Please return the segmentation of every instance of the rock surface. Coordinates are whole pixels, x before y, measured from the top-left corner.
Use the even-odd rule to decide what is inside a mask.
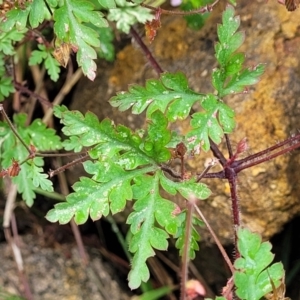
[[[130,298],[122,289],[116,278],[116,273],[107,263],[103,263],[100,256],[97,252],[89,251],[90,259],[90,264],[87,266],[83,266],[77,249],[75,245],[59,245],[58,249],[46,247],[42,247],[40,242],[35,235],[27,235],[21,237],[20,249],[23,260],[23,265],[34,300],[52,300],[56,299],[65,300],[84,300],[88,299],[99,300],[127,300]],[[8,244],[4,243],[0,245],[0,261],[2,262],[0,270],[0,288],[14,295],[20,294],[22,285],[22,281],[18,276],[17,268],[13,256],[11,248]]]
[[[241,30],[245,31],[246,40],[241,49],[246,55],[246,62],[250,67],[260,63],[265,63],[266,70],[260,82],[249,89],[249,94],[227,96],[226,101],[236,112],[237,128],[230,137],[234,145],[243,138],[247,138],[252,153],[262,150],[288,137],[300,128],[300,103],[299,99],[300,89],[300,10],[290,13],[275,1],[244,1],[238,1],[237,14],[241,16]],[[300,158],[298,149],[290,155],[286,155],[243,172],[239,178],[239,192],[242,218],[242,222],[253,230],[262,234],[264,238],[268,238],[281,230],[283,225],[300,212],[300,194],[299,173]],[[162,27],[150,48],[156,58],[164,70],[171,72],[180,70],[186,74],[191,87],[198,92],[213,92],[210,80],[211,71],[217,65],[214,55],[214,45],[217,40],[216,24],[221,22],[222,3],[220,3],[201,30],[197,32],[187,28],[185,21],[180,17],[162,18]],[[157,77],[144,57],[137,45],[133,44],[126,47],[118,53],[116,61],[111,65],[100,61],[98,75],[94,83],[83,78],[75,93],[71,108],[85,112],[89,110],[97,114],[101,120],[106,117],[113,119],[117,123],[122,123],[133,128],[139,128],[145,121],[143,116],[132,116],[129,112],[121,113],[106,102],[120,90],[127,90],[128,84],[136,83],[143,84],[147,78]],[[214,179],[206,182],[213,192],[212,196],[199,204],[213,228],[224,243],[232,242],[231,210],[228,183]],[[201,173],[205,157],[212,157],[212,153],[202,154],[197,164],[191,164],[191,168]],[[183,132],[188,131],[188,122],[184,122],[177,127]],[[211,238],[204,230],[203,237],[207,242]]]

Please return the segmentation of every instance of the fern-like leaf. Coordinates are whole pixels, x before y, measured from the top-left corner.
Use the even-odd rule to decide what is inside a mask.
[[[134,289],[139,287],[142,281],[146,282],[149,278],[149,271],[146,262],[147,259],[155,254],[153,249],[166,250],[168,246],[168,233],[155,225],[155,220],[157,220],[159,224],[167,229],[170,233],[174,234],[175,230],[178,226],[178,221],[174,212],[176,211],[176,205],[168,200],[162,198],[159,193],[159,184],[160,172],[156,172],[155,176],[145,176],[135,179],[136,184],[133,186],[134,198],[138,199],[133,207],[134,211],[128,216],[127,223],[131,225],[130,229],[133,235],[128,249],[134,254],[132,261],[132,267],[128,276],[130,288]]]
[[[264,70],[263,65],[259,65],[251,69],[243,69],[243,64],[246,56],[242,53],[234,53],[240,47],[244,40],[244,34],[241,32],[237,32],[240,25],[240,19],[238,16],[234,16],[234,7],[228,5],[222,16],[222,24],[218,26],[218,33],[219,41],[215,47],[216,57],[220,65],[220,68],[213,69],[212,80],[213,85],[221,98],[229,94],[240,92],[244,90],[246,86],[257,83]]]
[[[171,136],[169,132],[166,128],[166,121],[163,115],[159,113],[153,114],[153,118],[149,121],[149,132],[144,138],[137,134],[132,132],[129,128],[120,125],[115,127],[111,121],[105,118],[101,123],[93,113],[89,112],[84,116],[79,111],[70,111],[65,107],[54,107],[54,112],[57,117],[61,118],[61,122],[65,125],[62,129],[65,135],[71,137],[64,142],[67,149],[74,149],[81,151],[83,147],[92,147],[88,154],[94,159],[98,159],[99,157],[114,158],[118,164],[128,170],[136,168],[138,166],[150,164],[156,164],[161,162],[165,162],[170,159],[170,153],[165,146],[170,140]]]
[[[194,113],[192,116],[191,125],[193,129],[187,134],[188,144],[188,149],[197,149],[199,144],[205,151],[208,151],[210,146],[209,138],[213,140],[215,143],[219,144],[224,133],[231,133],[235,126],[234,115],[234,111],[223,102],[217,99],[217,97],[211,94],[208,94],[203,101],[201,105],[204,110],[203,112]]]
[[[177,119],[185,119],[189,114],[190,110],[194,103],[202,99],[204,95],[194,92],[189,89],[187,80],[184,74],[180,72],[176,73],[177,74],[167,73],[162,74],[159,80],[152,79],[147,81],[145,87],[134,85],[130,86],[128,92],[122,92],[110,99],[110,102],[113,107],[118,107],[120,111],[124,111],[132,107],[132,114],[141,114],[147,107],[147,116],[149,117],[154,111],[159,110],[164,113],[165,113],[169,121],[174,121]]]
[[[134,3],[123,0],[116,0],[117,8],[109,9],[108,20],[116,22],[117,29],[118,29],[128,34],[131,26],[138,22],[144,24],[148,21],[152,20],[153,16],[149,10]],[[100,3],[105,0],[99,0]]]
[[[62,41],[69,43],[78,47],[77,58],[78,65],[82,67],[83,73],[91,80],[95,79],[97,66],[94,60],[98,57],[94,48],[100,46],[98,33],[90,27],[85,25],[84,23],[91,23],[95,26],[100,27],[107,27],[108,25],[107,21],[103,18],[103,14],[94,10],[94,5],[88,1],[82,0],[65,0],[63,5],[58,9],[55,10],[54,15],[55,24],[54,25],[54,30],[58,38]]]
[[[90,161],[84,163],[85,168],[88,173],[93,174],[92,178],[81,177],[80,181],[75,183],[73,187],[74,191],[66,197],[67,202],[56,204],[54,208],[48,212],[46,218],[52,222],[58,222],[61,224],[67,224],[73,216],[75,221],[78,224],[84,224],[90,215],[92,220],[97,220],[103,216],[101,215],[107,216],[109,212],[116,213],[124,209],[127,200],[131,200],[132,198],[131,183],[132,179],[145,173],[155,171],[156,167],[155,166],[147,167],[132,171],[128,171],[126,172],[112,160],[108,159],[102,161],[100,160],[94,163]]]
[[[179,219],[180,224],[174,237],[176,240],[175,247],[180,250],[179,251],[179,255],[183,255],[184,250],[186,241],[186,231],[187,233],[186,224],[186,209],[179,214],[177,218]],[[198,244],[200,240],[200,236],[195,226],[199,226],[203,227],[204,223],[199,219],[197,217],[193,216],[192,224],[192,228],[191,232],[190,241],[188,252],[189,259],[193,260],[194,259],[196,255],[196,251],[200,250],[199,249],[199,245]]]
[[[44,174],[43,168],[44,162],[41,157],[36,157],[29,160],[25,163],[21,165],[21,169],[18,176],[12,178],[12,181],[17,185],[18,191],[22,196],[28,206],[31,206],[35,197],[34,189],[39,187],[47,191],[53,191],[52,182],[48,179],[48,175]],[[14,122],[19,134],[27,145],[31,145],[35,147],[37,151],[59,150],[62,146],[59,137],[55,135],[54,130],[48,128],[37,118],[32,124],[27,127],[25,126],[26,120],[26,115],[24,114],[14,115]],[[3,136],[4,141],[2,145],[3,151],[1,158],[1,164],[4,168],[9,168],[14,160],[20,162],[26,159],[29,154],[25,148],[15,136],[11,130],[0,121],[0,126],[6,128],[6,132]]]
[[[44,45],[38,45],[38,50],[34,50],[31,54],[31,55],[29,59],[29,65],[33,65],[40,64],[44,61],[47,72],[53,81],[57,81],[59,77],[60,71],[59,63],[57,61],[52,55],[51,50],[46,48]]]

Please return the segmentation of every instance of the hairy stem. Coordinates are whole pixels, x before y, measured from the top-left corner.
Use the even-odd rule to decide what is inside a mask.
[[[230,141],[228,134],[225,134],[226,145],[228,150],[229,157],[230,159],[233,155],[232,147]]]
[[[188,273],[189,255],[190,243],[192,231],[192,219],[194,208],[194,203],[191,202],[193,201],[187,201],[187,207],[186,224],[185,228],[186,228],[184,245],[182,259],[181,281],[180,300],[185,300],[186,298],[186,285],[188,278]]]
[[[130,32],[132,36],[136,41],[141,48],[142,52],[143,52],[153,68],[159,76],[163,72],[163,70],[158,63],[154,57],[149,49],[143,41],[137,32],[133,27],[131,27]]]
[[[296,144],[296,143],[300,141],[300,134],[298,134],[293,136],[292,136],[289,138],[272,146],[267,148],[264,150],[251,155],[238,161],[239,166],[240,165],[255,159],[259,157],[265,156],[267,157],[271,152],[287,145],[290,144],[290,146],[292,146]],[[291,149],[287,147],[286,149],[288,149],[287,152],[292,150],[296,148]],[[270,159],[265,159],[268,160]]]
[[[201,218],[202,220],[206,225],[215,242],[219,249],[222,255],[230,270],[232,274],[233,274],[235,270],[231,262],[231,261],[226,252],[220,241],[211,227],[209,223],[206,219],[197,205],[195,203],[194,207],[197,212]]]
[[[237,188],[237,175],[234,170],[235,169],[230,168],[226,168],[225,171],[226,177],[229,183],[230,187],[231,203],[232,207],[232,211],[234,230],[234,236],[235,254],[235,258],[237,258],[240,256],[238,251],[237,244],[237,229],[240,225],[240,212],[238,199]]]
[[[227,161],[225,157],[222,152],[221,152],[216,144],[210,139],[210,148],[214,155],[219,161],[223,167],[226,165]]]
[[[48,173],[50,178],[51,178],[56,175],[60,173],[65,171],[67,169],[79,163],[81,163],[89,159],[89,155],[87,154],[85,154],[85,155],[76,159],[71,162],[64,165],[54,170],[50,170]]]

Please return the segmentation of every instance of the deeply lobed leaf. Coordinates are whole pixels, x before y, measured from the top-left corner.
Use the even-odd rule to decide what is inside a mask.
[[[149,118],[154,111],[158,110],[166,114],[169,121],[174,121],[177,119],[184,119],[189,115],[191,107],[198,101],[202,99],[203,95],[192,91],[188,87],[187,79],[183,73],[179,72],[174,74],[168,73],[162,74],[159,80],[152,79],[147,81],[145,87],[134,85],[130,86],[128,92],[121,92],[110,99],[110,102],[113,107],[118,107],[120,111],[124,111],[132,107],[132,114],[141,114],[147,107],[147,115]]]
[[[251,233],[248,229],[242,228],[238,228],[238,247],[241,257],[236,260],[234,265],[237,270],[234,274],[234,281],[237,288],[236,293],[240,299],[245,299],[258,300],[268,293],[272,291],[272,281],[276,287],[278,287],[283,279],[284,272],[282,263],[276,263],[270,266],[269,266],[275,256],[271,252],[271,244],[268,242],[262,242],[260,236],[255,233]]]
[[[144,24],[148,21],[153,20],[153,16],[150,11],[150,10],[140,6],[134,3],[123,0],[116,0],[117,8],[109,9],[108,20],[116,22],[117,29],[124,32],[128,34],[130,30],[130,26],[134,25],[134,24],[139,22]]]
[[[145,283],[149,278],[149,272],[146,264],[146,260],[155,254],[153,248],[161,250],[166,250],[168,246],[167,237],[168,239],[168,232],[174,234],[177,230],[179,224],[175,214],[176,209],[176,205],[168,200],[162,198],[159,193],[159,180],[161,172],[159,171],[153,176],[143,176],[135,179],[135,184],[133,187],[133,197],[137,200],[133,207],[134,211],[128,216],[127,223],[131,225],[130,229],[133,235],[133,237],[130,243],[129,250],[134,254],[132,262],[132,268],[128,276],[129,280],[129,286],[133,289],[138,288],[143,280]],[[155,218],[159,224],[165,228],[165,230],[158,228],[155,224]]]
[[[84,224],[90,215],[92,220],[96,220],[101,219],[102,215],[107,216],[109,212],[116,213],[124,209],[127,200],[131,200],[132,197],[131,184],[132,179],[148,172],[154,171],[156,168],[152,166],[139,169],[132,171],[125,171],[111,160],[106,159],[102,161],[101,160],[94,162],[88,161],[84,163],[86,171],[87,171],[93,175],[92,179],[84,177],[81,177],[80,181],[75,183],[73,187],[74,191],[66,197],[67,202],[56,204],[54,208],[47,213],[46,218],[52,222],[58,222],[61,224],[67,224],[74,216],[74,221],[78,224]]]
[[[220,98],[230,94],[240,92],[244,90],[246,86],[254,84],[258,81],[263,72],[264,69],[262,65],[258,65],[252,69],[243,69],[243,64],[245,59],[245,55],[241,53],[234,53],[240,47],[244,40],[244,34],[240,32],[237,32],[240,24],[240,20],[238,16],[234,16],[234,8],[228,5],[222,16],[222,24],[218,26],[218,35],[219,41],[215,47],[215,55],[221,67],[213,70],[212,77],[212,82],[214,87],[217,91]]]
[[[58,38],[62,41],[74,45],[78,47],[77,56],[77,62],[82,68],[83,72],[90,80],[94,80],[96,73],[96,65],[94,61],[97,56],[95,49],[92,47],[99,47],[99,37],[97,32],[93,29],[85,25],[84,23],[91,22],[94,26],[101,27],[107,27],[108,23],[104,18],[102,13],[94,10],[94,5],[88,1],[82,0],[65,0],[64,4],[60,8],[55,10],[54,15],[55,24],[54,25],[54,30]]]
[[[95,159],[101,157],[111,158],[114,157],[116,163],[128,170],[133,169],[142,165],[155,164],[168,161],[170,158],[170,152],[166,147],[171,138],[170,132],[167,128],[167,121],[163,115],[158,112],[154,113],[149,125],[148,133],[143,137],[136,133],[133,133],[129,128],[120,125],[116,127],[110,120],[106,119],[101,122],[98,119],[93,113],[89,112],[84,116],[79,111],[69,111],[65,106],[53,108],[55,115],[60,118],[64,126],[62,130],[66,136],[72,137],[64,142],[67,149],[75,149],[80,152],[83,147],[92,147],[89,152],[90,156]]]
[[[38,50],[34,50],[31,54],[30,58],[29,59],[29,65],[34,65],[39,64],[45,61],[45,66],[48,73],[50,77],[53,81],[57,81],[59,77],[60,71],[59,63],[57,61],[53,56],[49,49],[48,49],[43,45],[38,45]]]
[[[44,174],[43,166],[45,161],[40,157],[36,157],[28,161],[20,166],[21,168],[18,176],[12,178],[12,181],[17,185],[18,191],[22,196],[28,206],[32,206],[35,195],[34,189],[39,187],[47,191],[53,191],[52,182],[48,179],[48,175]],[[46,127],[38,118],[32,124],[27,127],[25,126],[26,118],[26,114],[20,114],[15,116],[14,117],[14,122],[19,134],[27,145],[31,145],[35,147],[37,151],[42,151],[57,150],[61,148],[60,138],[56,136],[54,130]],[[20,162],[26,159],[29,154],[25,148],[15,136],[12,131],[7,130],[4,136],[3,148],[3,152],[1,158],[1,164],[5,169],[11,166],[13,160]]]
[[[210,147],[209,139],[212,139],[216,144],[220,143],[224,133],[231,133],[234,128],[235,124],[234,117],[234,111],[212,94],[208,94],[204,99],[202,103],[202,106],[204,110],[203,112],[193,113],[191,122],[192,130],[187,134],[188,144],[188,148],[196,151],[200,144],[204,151],[208,151]]]

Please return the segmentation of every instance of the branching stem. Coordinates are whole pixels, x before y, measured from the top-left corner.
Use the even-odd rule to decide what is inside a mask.
[[[218,0],[216,0],[213,4],[202,7],[194,10],[186,11],[181,11],[167,10],[151,6],[143,3],[140,5],[142,6],[149,9],[156,11],[159,9],[160,9],[162,15],[163,14],[170,15],[185,16],[190,15],[201,14],[212,11],[214,6],[220,1]]]
[[[61,172],[63,172],[67,169],[74,166],[75,165],[79,163],[81,163],[89,159],[89,155],[87,154],[85,154],[85,155],[66,164],[54,170],[50,170],[48,173],[50,178],[51,178]]]
[[[22,84],[15,81],[14,80],[14,85],[17,90],[22,93],[24,93],[34,98],[35,98],[40,101],[40,102],[48,107],[53,107],[53,104],[43,97],[39,95],[38,94],[33,92],[29,89],[23,86]]]

